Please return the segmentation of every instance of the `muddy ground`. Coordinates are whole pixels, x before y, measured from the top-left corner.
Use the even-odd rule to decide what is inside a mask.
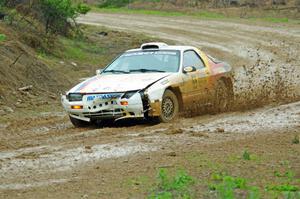
[[[226,171],[232,175],[250,178],[252,183],[262,188],[266,185],[275,182],[273,172],[279,170],[283,170],[285,164],[295,174],[295,178],[300,178],[300,144],[293,144],[293,140],[300,135],[300,57],[300,29],[298,24],[274,24],[234,21],[201,20],[193,18],[160,17],[136,15],[96,14],[92,13],[78,20],[82,23],[97,25],[129,31],[135,31],[166,39],[173,39],[175,43],[195,45],[214,56],[228,61],[235,69],[235,87],[236,111],[215,115],[205,115],[192,118],[181,118],[170,124],[150,124],[143,121],[125,121],[114,126],[102,128],[96,126],[84,129],[74,129],[63,111],[51,112],[51,107],[47,107],[48,111],[40,111],[33,116],[29,114],[18,118],[12,115],[9,122],[0,123],[0,198],[146,198],[155,183],[158,168],[166,168],[173,170],[184,168],[193,176],[203,183],[196,184],[194,190],[195,198],[209,198],[207,185],[204,181],[209,180],[211,173]],[[257,157],[254,161],[246,162],[240,158],[244,150],[248,150]],[[296,185],[300,186],[300,181],[296,181]]]

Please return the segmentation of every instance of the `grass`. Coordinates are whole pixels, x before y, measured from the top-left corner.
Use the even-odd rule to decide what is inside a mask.
[[[251,156],[249,152],[246,150],[245,150],[242,157],[243,157],[244,160],[251,160]]]
[[[5,34],[0,33],[0,42],[1,42],[5,41],[7,37],[6,36]]]
[[[247,198],[252,199],[259,199],[260,197],[260,192],[258,187],[254,186],[248,186],[247,184],[247,180],[244,178],[237,177],[233,177],[228,175],[220,174],[215,174],[211,177],[214,181],[215,182],[209,185],[209,189],[214,192],[215,192],[218,199],[232,199],[236,198],[236,190],[243,190],[247,194]]]
[[[285,183],[274,185],[268,185],[263,189],[257,186],[250,185],[250,180],[245,178],[240,177],[236,177],[226,174],[226,172],[221,172],[217,173],[213,173],[210,178],[210,182],[207,187],[209,191],[209,198],[224,199],[236,199],[240,198],[253,199],[260,199],[265,197],[270,198],[298,199],[300,195],[299,188],[298,186],[290,184],[294,179],[290,178],[290,183]],[[160,169],[158,175],[156,185],[150,192],[149,199],[174,199],[178,198],[183,199],[187,199],[196,198],[193,189],[197,181],[201,181],[187,174],[187,172],[183,170],[178,170],[174,176],[171,176],[167,169]],[[140,180],[138,183],[140,184]]]
[[[176,175],[175,176],[171,176],[169,175],[167,170],[165,169],[160,169],[159,172],[157,185],[149,196],[149,199],[177,199],[175,198],[187,199],[192,198],[191,187],[195,182],[195,180],[189,175],[188,175],[186,171],[182,170],[177,171]]]
[[[299,187],[299,180],[291,169],[291,162],[287,160],[279,161],[275,171],[271,168],[266,168],[262,169],[262,165],[263,165],[270,160],[266,157],[260,157],[254,153],[250,153],[246,149],[241,156],[240,152],[224,157],[224,160],[213,158],[204,154],[191,152],[185,155],[185,161],[189,161],[190,168],[186,168],[189,173],[193,172],[194,174],[201,173],[211,173],[210,177],[208,178],[201,176],[188,176],[188,179],[193,179],[193,184],[187,184],[182,192],[176,188],[174,179],[178,176],[178,172],[173,178],[168,175],[166,170],[160,170],[157,185],[154,190],[152,190],[149,198],[167,199],[172,198],[205,198],[228,199],[237,199],[241,198],[252,199],[270,198],[299,199],[300,194]],[[240,167],[243,165],[247,170],[249,169],[253,171],[251,172],[240,173]],[[228,157],[235,157],[234,161],[228,160]],[[188,173],[186,172],[181,176],[184,176]],[[235,172],[238,167],[239,172]],[[256,168],[259,168],[256,173]]]
[[[299,144],[300,143],[299,136],[297,135],[295,135],[292,141],[293,144]]]
[[[168,11],[158,10],[136,9],[129,9],[125,7],[104,7],[106,8],[100,7],[94,7],[93,6],[92,11],[96,12],[107,13],[112,13],[131,14],[135,14],[152,15],[170,17],[174,16],[177,17],[189,16],[198,18],[209,19],[223,19],[221,20],[230,19],[242,19],[242,18],[231,16],[225,16],[224,14],[206,10],[194,11],[190,12],[184,11]],[[300,21],[299,20],[291,19],[284,17],[285,18],[275,17],[257,17],[253,16],[248,18],[243,18],[243,20],[254,21],[263,21],[273,23],[287,23],[292,22],[298,24],[300,23]]]
[[[93,55],[99,55],[103,54],[107,51],[106,50],[95,43],[89,42],[90,41],[76,39],[74,40],[66,38],[61,38],[60,40],[64,47],[64,52],[63,57],[68,60],[71,60],[83,62],[88,62],[94,64],[99,63],[100,60],[95,56]]]
[[[217,13],[208,11],[203,11],[187,13],[188,12],[174,11],[168,11],[154,10],[134,9],[128,9],[123,7],[121,8],[103,8],[93,7],[92,11],[98,12],[109,13],[115,13],[134,14],[154,15],[159,16],[179,16],[177,17],[184,16],[191,16],[203,18],[214,19],[219,19],[224,18],[226,17],[222,14]]]
[[[112,30],[102,27],[82,26],[84,36],[76,38],[59,37],[58,41],[54,48],[50,50],[52,53],[38,52],[38,57],[43,58],[49,59],[55,58],[58,62],[62,61],[69,62],[74,62],[80,65],[85,65],[87,70],[87,66],[104,67],[109,63],[117,56],[122,53],[126,50],[139,47],[142,43],[149,42],[154,40],[163,41],[160,39],[152,38],[139,34],[121,32]]]

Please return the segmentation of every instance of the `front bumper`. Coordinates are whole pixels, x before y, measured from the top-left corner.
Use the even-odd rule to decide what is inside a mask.
[[[110,119],[117,120],[129,118],[143,118],[145,113],[141,96],[138,92],[128,99],[116,98],[105,99],[96,97],[94,97],[101,94],[84,95],[82,101],[74,102],[70,102],[64,94],[61,99],[64,108],[71,117],[81,120],[89,122],[95,120],[101,120]],[[78,106],[83,107],[80,109],[73,109],[74,106]],[[123,102],[127,101],[126,105],[122,105],[122,101]]]

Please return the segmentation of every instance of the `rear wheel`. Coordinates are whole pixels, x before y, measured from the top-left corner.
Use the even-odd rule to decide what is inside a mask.
[[[216,92],[215,97],[214,109],[213,112],[217,113],[229,111],[231,109],[233,100],[233,90],[231,85],[227,85],[225,81],[223,80],[219,80],[217,84]]]
[[[172,91],[168,90],[166,90],[163,96],[163,98],[161,104],[161,115],[159,116],[159,120],[162,122],[166,123],[171,121],[175,119],[178,115],[179,109],[179,105],[178,100],[176,96]]]
[[[69,117],[71,122],[75,127],[80,128],[89,126],[90,122],[88,122],[74,118],[70,116]]]

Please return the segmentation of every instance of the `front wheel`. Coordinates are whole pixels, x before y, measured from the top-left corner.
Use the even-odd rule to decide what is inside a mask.
[[[172,91],[168,90],[166,90],[163,96],[161,104],[161,113],[159,117],[160,122],[162,122],[166,123],[171,121],[175,119],[178,115],[179,109],[179,105],[178,100],[176,96]]]
[[[80,128],[86,127],[91,123],[89,122],[88,122],[74,118],[70,116],[69,117],[71,122],[75,127]]]

